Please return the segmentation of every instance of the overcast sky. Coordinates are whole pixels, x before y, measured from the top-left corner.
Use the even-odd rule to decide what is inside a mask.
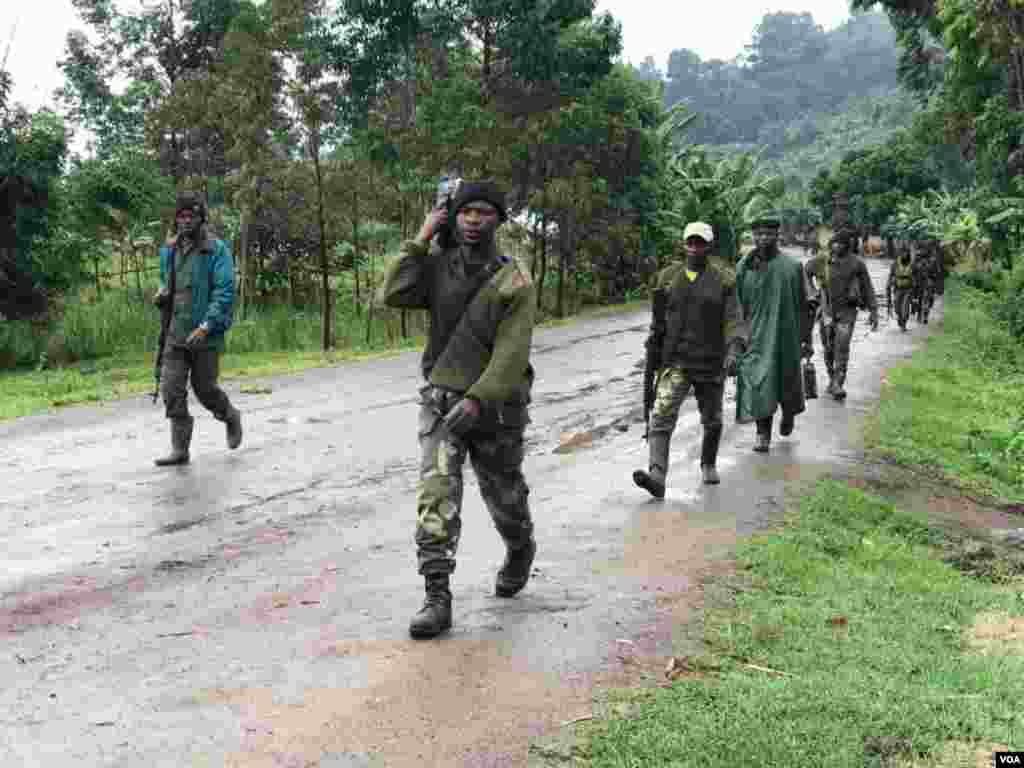
[[[598,0],[598,12],[609,11],[622,23],[624,43],[623,58],[638,66],[648,54],[653,56],[659,68],[665,70],[669,53],[676,48],[689,48],[705,59],[716,58],[729,59],[742,51],[754,27],[765,13],[778,11],[811,12],[817,22],[830,30],[848,17],[848,0],[722,0],[700,3],[695,0]],[[61,57],[67,32],[79,26],[71,0],[1,0],[5,11],[0,17],[0,55],[7,50],[8,42],[12,41],[6,67],[14,79],[14,99],[33,109],[51,102],[52,91],[62,83],[56,60]]]

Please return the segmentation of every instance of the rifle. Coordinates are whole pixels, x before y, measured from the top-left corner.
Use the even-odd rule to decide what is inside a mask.
[[[665,315],[667,304],[667,292],[663,289],[654,290],[652,298],[652,322],[649,336],[645,344],[646,348],[646,355],[644,377],[644,413],[645,431],[643,436],[646,441],[649,436],[649,417],[655,401],[655,381],[657,373],[661,366],[661,355],[664,336],[666,332]]]
[[[891,281],[887,284],[886,291],[886,295],[887,301],[886,305],[887,311],[887,317],[891,319],[893,315],[892,298],[892,285]]]
[[[155,383],[152,400],[155,405],[159,396],[162,365],[169,327],[172,319],[176,288],[175,247],[170,247],[169,256],[169,295],[165,297],[160,305],[161,315],[161,328],[159,336],[157,353],[155,361],[154,376]]]

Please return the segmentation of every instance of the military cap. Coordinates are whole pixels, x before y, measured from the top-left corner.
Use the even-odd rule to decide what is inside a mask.
[[[708,243],[713,242],[714,238],[713,229],[708,223],[699,222],[691,222],[687,224],[684,230],[683,239],[686,240],[693,236],[699,237]]]

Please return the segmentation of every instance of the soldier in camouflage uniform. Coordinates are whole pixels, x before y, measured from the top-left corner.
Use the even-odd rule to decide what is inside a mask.
[[[669,265],[655,277],[654,294],[664,293],[664,301],[655,300],[647,346],[648,353],[656,356],[658,372],[655,388],[655,400],[650,416],[648,436],[649,448],[649,470],[635,470],[633,481],[656,498],[664,498],[671,436],[676,426],[681,406],[692,391],[696,397],[703,430],[701,457],[702,480],[707,485],[721,482],[715,465],[723,428],[722,413],[725,375],[735,375],[737,357],[745,349],[732,271],[709,263],[708,255],[713,243],[713,228],[704,222],[691,222],[684,230],[686,262]]]
[[[229,249],[223,241],[209,236],[206,227],[205,205],[196,195],[185,193],[178,196],[176,207],[176,235],[160,249],[161,288],[154,301],[162,309],[170,302],[171,312],[161,370],[161,388],[167,416],[171,424],[171,454],[154,460],[157,467],[189,463],[194,420],[189,412],[187,387],[190,379],[194,393],[204,407],[218,420],[225,423],[227,444],[230,449],[238,448],[242,440],[241,415],[218,384],[220,355],[225,347],[225,333],[231,325],[234,297],[234,263]],[[174,296],[170,295],[171,269],[174,270]]]
[[[401,256],[389,265],[378,299],[387,306],[427,310],[431,317],[429,339],[422,358],[422,371],[427,384],[422,388],[418,431],[422,459],[417,504],[416,540],[419,572],[425,577],[426,601],[409,625],[412,637],[433,637],[452,627],[450,580],[460,535],[464,461],[469,456],[491,517],[506,546],[506,557],[496,576],[495,594],[500,597],[513,597],[527,584],[536,550],[526,482],[521,469],[533,374],[529,360],[535,309],[535,291],[528,266],[501,254],[495,241],[496,229],[506,217],[503,193],[494,183],[462,183],[450,208],[457,242],[447,250],[431,240],[448,215],[442,206],[429,213],[416,239],[403,243]]]
[[[874,288],[866,266],[862,259],[851,251],[849,232],[840,231],[830,239],[830,255],[813,258],[805,264],[805,270],[813,288],[818,291],[823,305],[821,331],[826,365],[830,378],[827,392],[836,400],[843,400],[847,396],[844,387],[848,371],[851,342],[859,308],[869,309],[871,329],[877,331],[879,322],[877,301]]]
[[[911,254],[908,248],[901,247],[898,255],[891,267],[887,283],[887,294],[891,311],[894,309],[900,331],[906,331],[910,312],[911,296],[913,289],[913,263]]]

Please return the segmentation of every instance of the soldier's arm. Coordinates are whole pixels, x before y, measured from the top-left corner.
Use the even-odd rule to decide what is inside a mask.
[[[424,245],[410,239],[401,245],[401,253],[388,264],[383,281],[377,292],[378,303],[394,308],[417,309],[429,309],[428,271],[427,264],[429,257],[429,245]]]
[[[735,284],[728,284],[724,291],[724,336],[727,353],[740,354],[746,350],[749,342],[749,331],[741,313]]]
[[[203,321],[211,332],[225,332],[231,325],[234,297],[234,264],[232,255],[226,244],[219,240],[217,246],[211,256],[210,265],[212,273],[212,284],[208,306]]]
[[[865,297],[869,311],[873,314],[878,313],[878,308],[877,299],[873,283],[866,265],[863,261],[860,262],[859,277],[861,284],[861,294]]]
[[[534,324],[536,303],[535,288],[528,275],[520,273],[518,286],[506,299],[503,317],[499,322],[489,363],[477,380],[466,392],[466,396],[485,402],[501,403],[510,400],[519,388],[528,365]]]

